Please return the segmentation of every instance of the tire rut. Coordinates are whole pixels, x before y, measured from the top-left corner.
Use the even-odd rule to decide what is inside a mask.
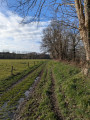
[[[51,92],[49,96],[52,108],[51,107],[52,110],[55,114],[56,120],[64,120],[62,116],[61,117],[60,109],[59,108],[57,99],[55,93],[55,81],[51,70],[51,89],[50,90]]]
[[[36,82],[35,81],[31,87],[30,93],[28,98],[27,98],[20,104],[19,104],[17,109],[14,115],[14,118],[11,120],[21,120],[21,118],[20,114],[25,105],[33,94],[35,90],[35,89],[37,86],[40,80],[43,73],[43,70],[42,70],[39,75],[39,78]]]

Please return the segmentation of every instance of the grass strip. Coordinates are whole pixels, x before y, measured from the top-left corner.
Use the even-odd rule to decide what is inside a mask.
[[[66,65],[62,63],[58,62],[53,62],[53,73],[55,80],[55,91],[57,98],[58,102],[61,112],[64,117],[65,120],[71,120],[69,119],[76,120],[89,120],[90,106],[90,93],[89,89],[90,87],[90,83],[89,78],[87,78],[81,74],[79,69],[74,66]]]

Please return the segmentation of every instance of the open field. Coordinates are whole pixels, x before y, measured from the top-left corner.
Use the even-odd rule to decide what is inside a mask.
[[[55,61],[36,60],[35,65],[33,61],[34,60],[15,60],[15,64],[13,60],[1,60],[1,65],[4,66],[2,70],[1,68],[0,70],[4,77],[6,78],[2,77],[0,79],[0,120],[89,120],[90,106],[90,94],[89,90],[90,86],[90,78],[86,77],[81,74],[80,69],[74,66],[72,66],[68,64]],[[10,71],[12,64],[16,70],[16,71],[12,76]],[[4,76],[6,75],[3,71],[6,70],[8,76]],[[9,70],[8,72],[6,68],[5,70],[5,66],[8,66]],[[29,68],[28,66],[28,61],[30,66]]]
[[[35,65],[33,64],[37,64],[41,61],[39,60],[24,60],[26,59],[22,60],[18,59],[20,60],[11,60],[7,59],[9,60],[0,60],[0,80],[7,78],[7,77],[11,76],[11,70],[13,65],[13,70],[14,68],[13,73],[15,75],[22,72],[23,71],[28,69],[28,64],[29,62],[29,67],[31,67]]]

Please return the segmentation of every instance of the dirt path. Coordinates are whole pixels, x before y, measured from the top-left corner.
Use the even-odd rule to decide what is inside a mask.
[[[50,100],[52,107],[52,109],[55,114],[56,120],[64,120],[62,116],[61,115],[60,110],[58,106],[58,102],[55,94],[55,82],[52,72],[51,73],[51,82],[52,80],[51,88],[51,92],[49,98],[50,96]]]
[[[43,73],[43,69],[41,72],[31,87],[30,86],[29,92],[29,96],[24,99],[24,101],[19,104],[17,110],[15,111],[14,118],[11,120],[21,120],[21,118],[20,114],[25,105],[30,98],[33,94],[35,90],[35,89],[37,86],[40,80]]]

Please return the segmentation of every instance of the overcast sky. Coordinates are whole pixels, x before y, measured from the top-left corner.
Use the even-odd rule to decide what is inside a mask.
[[[3,51],[9,51],[11,52],[16,51],[16,52],[18,51],[23,52],[21,51],[34,52],[40,52],[40,45],[42,33],[43,29],[49,24],[49,21],[43,21],[39,22],[38,26],[37,23],[38,22],[34,22],[27,24],[24,25],[19,23],[22,21],[22,17],[17,14],[17,13],[15,14],[5,6],[1,6],[3,7],[0,7],[0,52]]]

